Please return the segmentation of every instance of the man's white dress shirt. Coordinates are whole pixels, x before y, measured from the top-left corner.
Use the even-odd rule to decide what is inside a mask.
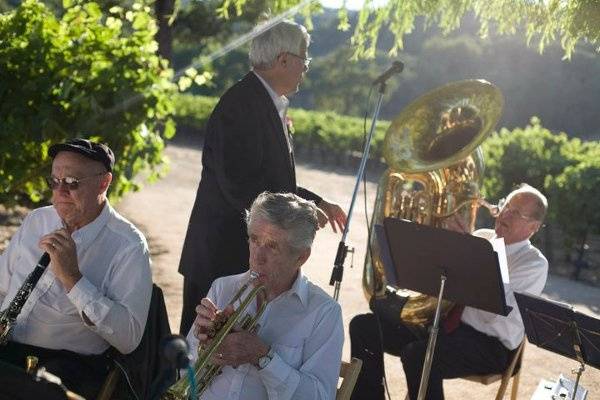
[[[284,400],[291,399],[334,399],[338,381],[344,336],[342,319],[340,306],[324,291],[310,282],[300,272],[291,289],[269,302],[259,321],[259,328],[257,334],[264,343],[270,346],[274,352],[274,356],[267,366],[260,370],[252,364],[246,364],[236,367],[225,366],[221,375],[217,376],[201,398],[205,400],[214,399]],[[249,272],[216,279],[207,296],[214,302],[218,309],[224,309],[237,291],[249,278]],[[197,350],[199,342],[193,334],[193,327],[188,334],[187,339],[193,359],[197,359]],[[255,301],[248,308],[249,314],[254,315],[257,309]],[[239,301],[233,307],[239,306]]]
[[[282,123],[282,125],[288,147],[288,151],[291,153],[293,152],[293,148],[292,139],[289,132],[286,120],[287,116],[287,112],[289,105],[289,101],[286,96],[279,96],[272,88],[259,74],[254,71],[252,71],[265,87],[271,98],[272,99]]]
[[[148,314],[152,286],[148,245],[142,233],[113,209],[107,202],[99,216],[93,221],[72,233],[72,237],[76,244],[79,269],[83,276],[68,293],[51,270],[52,261],[31,293],[16,321],[11,340],[50,349],[62,349],[84,354],[100,354],[112,345],[124,354],[134,350],[141,340]],[[26,278],[37,263],[43,252],[37,245],[41,237],[63,227],[61,221],[53,206],[36,209],[28,214],[6,250],[0,257],[0,295],[1,309],[5,309],[10,303]],[[87,325],[83,319],[83,312],[94,325]]]
[[[506,245],[506,252],[510,284],[505,285],[506,304],[514,308],[506,317],[466,306],[462,314],[461,321],[490,336],[498,338],[504,346],[510,350],[516,349],[524,338],[524,328],[522,319],[515,299],[514,292],[521,292],[536,295],[540,295],[545,285],[548,269],[548,263],[544,255],[527,240]],[[490,240],[496,237],[494,230],[488,229],[482,229],[472,233],[476,236]]]

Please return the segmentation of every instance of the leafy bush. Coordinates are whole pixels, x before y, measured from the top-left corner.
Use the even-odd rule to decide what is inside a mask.
[[[541,190],[545,189],[545,182],[548,177],[560,174],[566,166],[575,162],[566,155],[570,142],[565,133],[555,134],[542,126],[539,118],[533,117],[530,124],[524,128],[516,128],[511,131],[505,128],[491,135],[482,145],[486,166],[484,182],[484,189],[486,196],[495,199],[504,196],[520,183],[525,182]]]
[[[161,172],[163,140],[174,135],[174,124],[169,115],[172,110],[171,95],[175,88],[170,82],[171,73],[161,59],[155,55],[157,47],[154,37],[156,29],[149,7],[135,3],[131,11],[113,6],[109,16],[103,16],[98,5],[92,2],[64,2],[65,8],[63,16],[57,19],[40,1],[26,0],[13,12],[0,16],[0,119],[1,123],[0,140],[0,202],[9,203],[26,199],[38,201],[43,198],[46,190],[41,177],[48,172],[47,150],[50,145],[72,137],[86,137],[108,143],[117,155],[111,197],[117,197],[138,186],[131,180],[138,171],[150,167],[150,177],[156,177]]]
[[[363,152],[363,120],[360,118],[344,116],[331,112],[321,112],[298,109],[290,109],[288,113],[293,125],[293,139],[296,147],[317,150],[335,155],[343,155],[354,151]],[[212,97],[208,97],[179,94],[174,97],[175,109],[174,117],[178,125],[192,128],[202,134],[206,122],[218,100]],[[370,154],[371,158],[380,158],[382,153],[381,147],[386,130],[390,123],[386,121],[379,121],[372,141]],[[366,128],[370,128],[370,119]]]
[[[572,145],[571,151],[568,155],[575,163],[566,167],[560,174],[546,178],[547,191],[551,195],[554,206],[557,211],[554,215],[557,221],[567,234],[567,245],[569,249],[574,243],[585,244],[589,235],[594,234],[600,234],[600,210],[597,206],[597,202],[600,197],[600,142],[594,142],[580,143],[577,139]]]
[[[199,132],[203,132],[205,126],[212,111],[218,102],[218,98],[212,97],[197,96],[188,94],[177,94],[173,97],[174,105],[174,109],[173,116],[178,126],[184,126],[195,129]]]

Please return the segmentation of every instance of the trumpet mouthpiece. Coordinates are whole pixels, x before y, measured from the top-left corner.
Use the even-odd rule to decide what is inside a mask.
[[[500,211],[500,209],[499,205],[492,204],[488,202],[483,198],[480,198],[478,201],[479,205],[485,207],[489,212],[491,216],[495,218],[499,215]]]
[[[250,271],[250,280],[254,280],[259,278],[259,276],[260,276],[258,272],[254,271]]]

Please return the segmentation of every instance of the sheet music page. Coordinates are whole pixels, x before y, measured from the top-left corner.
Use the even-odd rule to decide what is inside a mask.
[[[503,283],[508,285],[509,281],[509,277],[504,239],[502,238],[492,238],[491,241],[494,250],[497,254]]]

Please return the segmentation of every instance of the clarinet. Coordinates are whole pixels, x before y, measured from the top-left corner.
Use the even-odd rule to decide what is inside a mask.
[[[50,256],[46,251],[41,257],[34,269],[27,277],[11,302],[7,308],[0,313],[0,346],[5,345],[15,324],[16,320],[28,298],[31,292],[36,285],[48,265],[50,261]]]

